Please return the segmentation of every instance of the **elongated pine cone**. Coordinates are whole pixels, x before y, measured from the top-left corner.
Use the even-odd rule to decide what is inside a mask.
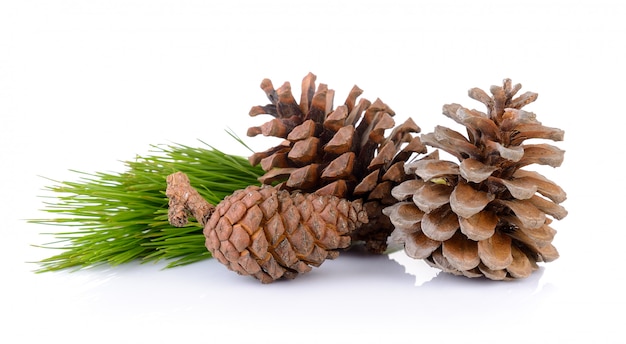
[[[339,250],[347,248],[351,242],[350,234],[358,227],[369,220],[359,200],[353,202],[330,195],[305,194],[298,192],[293,193],[270,186],[250,186],[227,197],[215,207],[199,204],[196,191],[190,186],[187,176],[179,172],[168,177],[168,188],[167,193],[170,198],[170,208],[179,210],[189,206],[195,207],[185,209],[201,220],[207,218],[206,213],[211,214],[204,226],[205,243],[207,248],[215,258],[231,270],[243,275],[250,275],[267,284],[281,278],[291,279],[320,265],[327,259],[335,259],[339,254]],[[182,226],[185,221],[178,220],[186,217],[174,211],[170,213],[170,221],[173,225]],[[183,204],[175,203],[181,199]],[[183,195],[183,199],[175,195]]]
[[[470,97],[486,105],[487,113],[468,109],[454,103],[443,106],[443,114],[467,128],[467,139],[462,133],[438,125],[433,132],[422,136],[422,141],[427,145],[446,151],[458,159],[459,163],[435,159],[423,159],[405,164],[406,172],[417,176],[395,187],[391,192],[400,202],[384,210],[396,227],[393,237],[403,242],[407,255],[419,259],[425,259],[430,265],[450,273],[472,277],[484,276],[496,280],[528,277],[537,267],[537,262],[549,262],[558,258],[558,253],[552,242],[556,232],[550,225],[552,218],[563,219],[568,212],[559,204],[566,199],[566,194],[560,187],[537,172],[521,169],[527,165],[538,164],[559,167],[563,160],[564,151],[546,143],[531,144],[523,143],[528,139],[563,140],[563,130],[543,126],[532,113],[524,111],[522,107],[536,100],[537,93],[528,92],[513,98],[522,85],[512,85],[511,80],[505,79],[502,87],[492,85],[491,96],[476,87],[468,92]]]
[[[364,242],[369,252],[382,253],[387,248],[387,238],[394,229],[387,216],[382,215],[382,208],[397,202],[391,195],[391,188],[410,177],[404,172],[404,163],[415,153],[426,153],[426,148],[418,137],[411,135],[421,130],[410,118],[398,127],[392,117],[396,114],[378,98],[374,103],[362,98],[356,101],[363,91],[354,85],[343,105],[333,109],[334,92],[324,84],[315,87],[316,76],[310,73],[302,80],[302,91],[299,105],[292,94],[290,84],[286,82],[276,90],[269,79],[264,79],[261,85],[271,103],[265,106],[255,106],[250,111],[251,117],[267,113],[275,118],[260,126],[248,128],[248,136],[261,134],[285,139],[280,145],[254,154],[249,159],[252,165],[260,164],[266,172],[259,180],[264,184],[277,184],[278,189],[334,196],[351,200],[363,199],[369,222],[352,233],[353,243]],[[391,129],[390,135],[384,136],[387,129]]]

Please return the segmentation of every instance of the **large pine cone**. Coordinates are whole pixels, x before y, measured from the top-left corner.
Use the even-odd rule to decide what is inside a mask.
[[[268,283],[281,278],[295,278],[298,274],[310,271],[312,266],[318,267],[325,259],[333,259],[338,256],[340,250],[348,247],[351,241],[350,233],[368,220],[360,201],[351,202],[331,195],[322,196],[313,194],[292,193],[269,186],[250,186],[245,189],[237,191],[223,200],[216,208],[204,229],[207,247],[214,257],[230,269],[242,275],[252,275],[263,283]]]
[[[430,265],[451,273],[474,277],[484,276],[497,280],[526,277],[537,268],[537,262],[549,262],[559,257],[552,241],[556,231],[550,226],[551,218],[562,219],[568,212],[558,204],[566,200],[566,194],[560,187],[537,172],[521,169],[527,165],[538,164],[556,167],[562,163],[564,151],[549,144],[523,144],[526,139],[547,139],[560,142],[565,134],[562,130],[543,126],[532,113],[520,109],[537,99],[537,94],[529,92],[513,98],[521,86],[506,79],[502,87],[491,87],[492,96],[477,88],[469,90],[469,96],[486,105],[488,113],[468,109],[454,103],[443,106],[443,114],[467,128],[467,137],[454,130],[439,126],[432,133],[421,136],[425,144],[444,150],[458,159],[460,163],[435,159],[423,159],[405,164],[406,172],[417,176],[395,187],[391,192],[400,202],[384,210],[396,227],[393,237],[404,243],[406,254],[412,257],[426,260]]]
[[[302,91],[299,105],[292,94],[290,84],[286,82],[276,90],[269,79],[263,80],[261,86],[272,103],[265,106],[254,106],[249,115],[269,114],[276,118],[258,127],[251,127],[248,131],[249,137],[260,134],[286,139],[280,145],[254,154],[249,159],[253,165],[260,164],[267,173],[259,179],[263,184],[277,184],[278,189],[335,196],[351,200],[362,199],[370,222],[352,233],[353,243],[363,242],[370,252],[381,253],[386,249],[388,236],[394,229],[387,216],[382,215],[382,208],[397,202],[391,195],[391,188],[410,177],[404,172],[404,162],[415,153],[426,153],[426,147],[411,133],[418,133],[421,129],[410,119],[396,127],[392,117],[396,114],[378,98],[373,104],[362,98],[357,102],[362,90],[354,86],[343,105],[333,109],[334,92],[324,84],[315,87],[316,76],[310,73],[302,80]],[[385,130],[394,128],[389,136],[385,136]]]

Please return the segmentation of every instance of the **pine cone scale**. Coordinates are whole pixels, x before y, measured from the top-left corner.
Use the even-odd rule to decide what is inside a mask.
[[[246,231],[249,235],[253,234],[256,228],[259,228],[264,217],[264,213],[261,207],[254,203],[248,206],[247,210],[245,214],[239,223]],[[248,198],[254,199],[257,198],[256,202],[261,201],[256,196],[259,194],[255,193]],[[244,200],[244,203],[249,203],[248,200]]]
[[[284,239],[285,229],[281,216],[277,214],[268,219],[264,228],[265,235],[267,240],[269,244],[275,246]]]
[[[464,271],[474,269],[479,265],[481,261],[478,255],[478,244],[474,241],[468,240],[459,232],[457,232],[449,239],[442,243],[442,254],[454,268],[460,271]]]
[[[483,191],[477,190],[464,182],[459,182],[451,193],[449,199],[450,205],[452,209],[459,217],[468,218],[480,212],[495,198],[495,195]]]
[[[529,276],[533,272],[534,268],[527,256],[520,250],[515,246],[511,246],[511,254],[513,258],[511,264],[506,268],[509,274],[514,278],[525,278]]]
[[[493,270],[504,270],[512,263],[513,259],[511,249],[512,242],[511,237],[501,234],[498,230],[492,236],[486,239],[478,241],[478,255],[482,263],[490,269]]]
[[[459,227],[462,233],[466,235],[470,240],[479,241],[487,239],[494,235],[497,224],[498,226],[499,218],[493,211],[483,211],[467,218],[459,217]]]
[[[431,239],[422,232],[418,231],[410,234],[411,240],[407,240],[405,244],[405,251],[409,257],[417,259],[424,259],[428,258],[431,254],[441,246],[441,242]]]
[[[352,152],[347,152],[342,154],[338,157],[330,162],[328,166],[324,169],[320,178],[332,180],[339,179],[345,179],[349,177],[354,167],[355,158],[355,154]]]
[[[251,241],[249,233],[247,232],[241,224],[237,224],[233,226],[233,230],[229,240],[233,245],[237,252],[242,252],[250,245]]]
[[[342,154],[348,152],[352,147],[355,130],[354,126],[350,125],[346,126],[343,126],[338,129],[336,133],[328,143],[324,147],[324,151],[328,153],[338,154]]]
[[[260,259],[266,258],[269,246],[270,245],[263,231],[256,231],[251,237],[252,242],[250,246],[250,252]],[[218,246],[210,251],[215,252],[220,252],[216,250],[220,247]]]
[[[442,242],[451,238],[456,232],[459,226],[459,219],[449,206],[443,206],[423,215],[421,223],[422,232],[431,239]]]

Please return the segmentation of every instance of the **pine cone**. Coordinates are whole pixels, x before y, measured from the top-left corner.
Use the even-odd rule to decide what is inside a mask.
[[[405,253],[414,258],[425,259],[430,265],[451,273],[471,277],[485,276],[490,279],[498,280],[527,277],[537,268],[537,262],[549,262],[558,258],[558,253],[552,242],[556,232],[550,225],[551,217],[561,220],[568,212],[558,204],[566,200],[566,194],[560,187],[537,172],[521,169],[527,165],[536,164],[558,167],[562,163],[564,151],[547,143],[525,144],[526,139],[563,140],[563,130],[543,126],[532,113],[520,109],[537,99],[537,94],[529,92],[513,98],[522,85],[512,85],[510,80],[505,79],[502,87],[491,87],[492,96],[477,88],[469,90],[469,96],[487,105],[487,113],[468,109],[454,103],[443,106],[443,114],[467,128],[467,138],[458,132],[438,125],[433,132],[422,136],[422,141],[427,145],[446,151],[458,159],[459,163],[432,158],[406,163],[405,170],[416,177],[395,187],[391,192],[400,202],[384,210],[396,227],[393,237],[404,243]]]
[[[254,106],[249,115],[269,114],[276,118],[258,127],[251,127],[248,131],[248,137],[260,134],[286,139],[280,144],[265,151],[253,154],[249,159],[252,165],[260,164],[266,172],[259,180],[264,184],[278,184],[277,189],[329,195],[351,200],[362,199],[370,222],[352,233],[353,243],[364,241],[369,252],[381,253],[387,248],[387,238],[394,229],[388,218],[381,213],[383,208],[396,202],[390,193],[393,186],[409,178],[404,171],[404,162],[415,153],[423,153],[427,150],[418,137],[411,135],[421,130],[411,119],[396,127],[392,117],[396,114],[378,98],[373,104],[362,98],[357,102],[362,90],[354,86],[343,104],[333,109],[334,92],[324,84],[315,87],[316,76],[310,73],[302,80],[302,91],[299,105],[292,94],[290,84],[286,82],[276,90],[269,79],[263,80],[261,86],[272,103],[265,106]],[[388,137],[384,135],[385,130],[394,128]]]
[[[330,195],[305,194],[297,192],[292,193],[269,186],[250,186],[227,197],[215,207],[209,206],[189,184],[189,179],[181,172],[168,176],[168,187],[166,192],[170,200],[170,222],[176,226],[185,225],[187,220],[186,213],[191,213],[204,227],[206,246],[215,258],[232,270],[242,275],[251,275],[266,284],[281,278],[294,279],[298,274],[310,271],[312,266],[318,267],[327,259],[337,258],[340,249],[348,248],[351,241],[350,234],[358,227],[368,221],[360,200],[353,202]]]

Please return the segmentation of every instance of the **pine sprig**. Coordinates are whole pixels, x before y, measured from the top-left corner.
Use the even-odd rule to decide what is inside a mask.
[[[170,225],[167,218],[168,202],[165,192],[167,175],[180,170],[187,174],[202,196],[210,203],[216,204],[234,191],[258,183],[257,179],[263,172],[260,168],[251,166],[245,158],[224,153],[209,146],[205,148],[194,148],[182,145],[158,145],[153,147],[149,155],[125,163],[127,171],[120,173],[88,173],[73,171],[79,175],[78,181],[53,181],[56,185],[45,188],[54,194],[52,201],[44,202],[46,213],[54,214],[54,218],[29,220],[33,223],[62,226],[66,230],[44,234],[53,236],[56,240],[40,247],[61,250],[60,254],[41,260],[39,272],[52,271],[70,268],[79,269],[105,264],[118,265],[139,259],[143,262],[169,260],[168,268],[192,263],[212,257],[204,245],[204,236],[200,227],[192,220],[188,226],[178,228]]]

